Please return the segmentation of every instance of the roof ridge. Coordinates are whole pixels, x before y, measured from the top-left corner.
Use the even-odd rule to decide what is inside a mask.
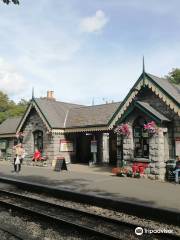
[[[57,100],[55,100],[47,99],[46,97],[44,98],[35,98],[36,101],[36,99],[39,100],[45,100],[50,102],[50,101],[58,103],[61,103],[74,105],[81,106],[85,106],[85,105],[74,103],[69,102],[65,102]]]
[[[147,73],[146,71],[146,74],[151,75],[158,78],[166,80],[169,80],[163,77],[160,77],[151,73]]]
[[[75,108],[72,109],[76,109],[87,108],[100,106],[106,105],[115,104],[119,103],[119,104],[122,102],[110,102],[112,103],[108,103],[93,105],[83,106]]]
[[[170,80],[164,77],[160,77],[150,73],[146,73],[149,75],[153,77],[157,77],[156,78],[164,80],[171,84],[172,86],[176,88],[176,84],[175,84],[170,81],[168,81]],[[178,85],[178,84],[177,83],[177,85]]]
[[[179,87],[180,85],[176,85],[172,83],[169,79],[161,77],[161,78],[152,74],[148,73],[147,72],[147,77],[148,77],[153,81],[161,88],[165,91],[167,95],[168,95],[178,104],[180,104],[180,92]]]

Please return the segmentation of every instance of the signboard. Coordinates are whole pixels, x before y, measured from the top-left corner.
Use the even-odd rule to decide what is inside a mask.
[[[72,141],[64,140],[60,140],[60,151],[63,152],[73,152],[74,151],[73,142]]]
[[[0,148],[1,150],[5,150],[7,147],[7,141],[5,140],[1,140],[0,143]]]
[[[97,151],[97,141],[96,140],[92,140],[91,143],[91,153],[96,153]]]
[[[56,171],[67,170],[67,166],[66,165],[65,159],[57,159],[54,165],[54,171]]]
[[[180,156],[180,137],[178,138],[176,138],[175,146],[176,148],[176,156]]]

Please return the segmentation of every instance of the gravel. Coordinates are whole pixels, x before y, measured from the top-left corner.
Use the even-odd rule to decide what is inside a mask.
[[[46,201],[47,201],[58,204],[62,206],[73,208],[81,210],[103,216],[115,219],[129,223],[132,223],[136,225],[142,226],[145,228],[156,229],[160,229],[173,230],[173,233],[179,236],[180,236],[180,227],[168,224],[157,222],[159,221],[149,220],[145,218],[142,218],[131,215],[121,212],[111,210],[95,206],[69,201],[47,196],[48,195],[42,195],[34,193],[24,192],[26,196],[34,196],[39,199],[43,200],[45,196]]]
[[[8,212],[1,208],[0,211],[0,225],[9,225],[15,227],[16,227],[18,232],[22,232],[27,236],[31,236],[32,239],[47,240],[59,240],[63,239],[74,240],[78,240],[82,239],[93,240],[97,239],[97,238],[90,236],[85,236],[75,231],[60,229],[55,226],[50,227],[50,224],[43,223],[38,221],[38,222],[33,221],[28,218],[24,217],[14,216],[14,214],[11,210]],[[0,231],[1,240],[15,240],[18,239],[14,237],[7,233],[3,231]]]
[[[135,225],[142,226],[145,228],[152,229],[161,229],[172,230],[175,235],[180,236],[180,227],[159,222],[138,217],[121,212],[111,210],[95,206],[64,200],[58,198],[47,196],[47,194],[39,194],[20,190],[15,186],[8,184],[0,183],[0,187],[7,190],[7,189],[18,192],[23,193],[24,195],[32,197],[32,196],[42,200],[45,199],[50,202],[58,204],[62,206],[64,206],[81,210],[103,216],[135,224]],[[64,239],[97,239],[92,237],[88,238],[84,236],[83,237],[78,235],[78,233],[68,235],[68,238],[67,237],[67,233],[55,231],[52,228],[42,229],[41,225],[38,224],[30,221],[30,222],[23,227],[25,230],[28,226],[28,228],[30,232],[33,236],[41,236],[41,239],[49,240]],[[25,224],[24,221],[23,220],[23,224]],[[1,213],[0,220],[2,215]]]

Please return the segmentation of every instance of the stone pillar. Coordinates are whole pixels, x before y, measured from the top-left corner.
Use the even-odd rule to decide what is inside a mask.
[[[166,165],[165,161],[168,159],[168,155],[166,147],[167,147],[166,141],[167,135],[166,136],[167,130],[166,128],[159,128],[158,134],[153,136],[149,138],[149,158],[151,162],[149,165],[150,170],[150,174],[148,174],[148,177],[152,179],[163,180],[165,179]],[[145,170],[148,171],[148,170],[149,169]]]
[[[103,144],[102,162],[107,163],[109,162],[109,133],[103,133],[103,138],[102,136],[103,140],[101,141],[103,141],[102,145]]]
[[[123,138],[123,160],[128,161],[128,160],[131,161],[133,160],[134,152],[133,139],[133,135],[132,126],[130,126],[130,135],[126,137],[125,135]]]

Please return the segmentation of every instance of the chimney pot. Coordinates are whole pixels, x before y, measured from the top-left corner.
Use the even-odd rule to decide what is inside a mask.
[[[47,93],[47,99],[51,100],[55,100],[54,95],[54,91],[52,91],[48,90]]]

